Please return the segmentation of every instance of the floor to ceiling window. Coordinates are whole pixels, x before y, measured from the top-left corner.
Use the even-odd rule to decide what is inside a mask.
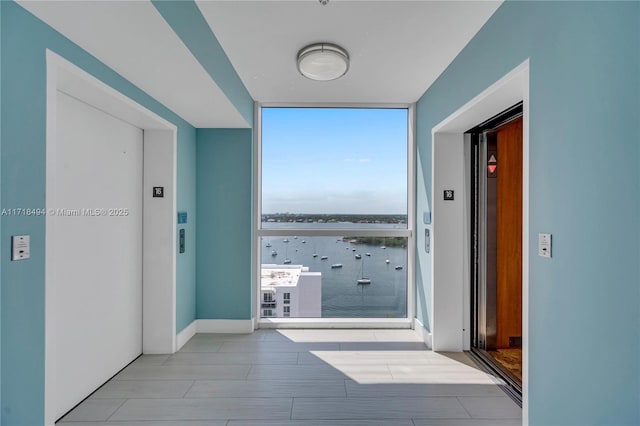
[[[257,307],[261,318],[279,319],[312,318],[408,318],[412,313],[412,287],[409,279],[412,269],[412,201],[413,147],[410,108],[337,108],[264,107],[260,109],[257,179],[258,194],[257,243],[258,296]]]

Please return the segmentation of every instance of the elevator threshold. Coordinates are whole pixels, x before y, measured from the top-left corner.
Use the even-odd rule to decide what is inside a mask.
[[[488,351],[488,354],[503,367],[509,371],[519,382],[522,382],[522,348],[509,348],[507,349],[497,349]]]
[[[522,407],[522,385],[521,380],[506,367],[496,360],[491,353],[481,349],[476,348],[472,348],[469,353],[472,358],[483,366],[489,373],[493,374],[504,382],[500,387],[509,397],[521,407]],[[513,357],[518,356],[514,353],[511,353],[511,361],[513,361]],[[521,357],[521,350],[519,347],[518,349]],[[515,349],[511,349],[508,351],[515,351]]]

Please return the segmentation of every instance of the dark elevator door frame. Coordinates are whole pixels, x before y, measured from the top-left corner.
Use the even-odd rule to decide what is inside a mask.
[[[522,103],[519,103],[468,131],[471,135],[471,234],[471,343],[472,353],[488,368],[502,377],[508,385],[505,390],[517,401],[521,403],[521,383],[505,368],[493,359],[488,350],[521,345],[522,327],[522,130]]]

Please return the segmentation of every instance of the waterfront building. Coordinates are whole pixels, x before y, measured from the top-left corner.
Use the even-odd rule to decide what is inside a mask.
[[[261,271],[261,300],[260,311],[263,318],[276,317],[316,318],[321,317],[322,289],[322,274],[318,272],[310,272],[308,267],[301,265],[290,265],[262,264]]]

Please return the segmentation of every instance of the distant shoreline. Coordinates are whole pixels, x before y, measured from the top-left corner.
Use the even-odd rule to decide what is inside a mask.
[[[342,222],[353,223],[371,223],[375,224],[379,223],[398,224],[402,224],[407,222],[407,214],[365,214],[361,215],[357,214],[311,214],[289,213],[273,213],[271,214],[262,214],[262,222],[275,223],[338,223]]]
[[[342,240],[351,242],[353,244],[360,244],[377,246],[406,248],[407,241],[406,237],[351,237],[345,236]]]

